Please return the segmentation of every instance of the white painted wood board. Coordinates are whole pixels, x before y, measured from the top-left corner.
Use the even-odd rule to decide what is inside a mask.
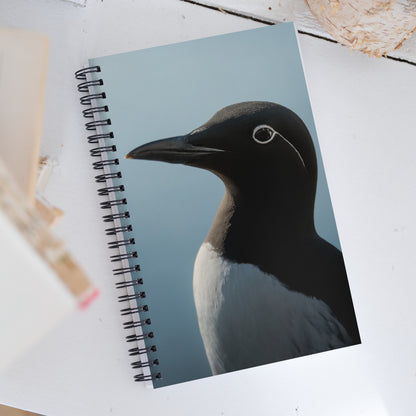
[[[88,0],[86,8],[76,7],[67,2],[53,0],[16,0],[6,3],[0,0],[0,23],[44,31],[51,38],[50,65],[46,103],[43,150],[58,163],[46,191],[47,198],[64,209],[66,215],[58,227],[59,233],[101,290],[101,296],[86,312],[73,314],[6,374],[0,376],[0,402],[52,416],[122,416],[140,414],[183,416],[244,415],[333,416],[416,415],[415,391],[416,309],[412,294],[416,293],[414,247],[416,202],[414,180],[416,176],[414,126],[416,83],[415,67],[384,59],[372,59],[335,44],[302,35],[300,40],[315,118],[330,189],[354,295],[361,298],[356,307],[360,325],[366,326],[363,334],[364,346],[371,345],[375,353],[362,359],[354,348],[342,350],[344,362],[340,365],[338,353],[312,356],[152,391],[134,382],[117,301],[99,209],[89,150],[73,73],[90,57],[259,27],[260,23],[221,13],[177,0],[108,1]]]
[[[64,0],[62,1],[67,1],[75,4],[81,6],[85,7],[86,5],[86,0]]]
[[[310,11],[304,0],[204,0],[183,0],[217,9],[219,11],[228,12],[250,18],[258,19],[265,22],[276,23],[288,21],[295,21],[299,30],[331,40],[334,40],[319,24]],[[412,62],[416,64],[416,36],[414,35],[411,39],[407,40],[400,49],[392,52],[387,56]],[[354,53],[362,53],[360,52],[354,51]]]

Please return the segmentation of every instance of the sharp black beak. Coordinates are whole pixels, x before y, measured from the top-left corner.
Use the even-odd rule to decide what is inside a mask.
[[[205,156],[224,151],[223,150],[214,148],[205,147],[193,144],[190,143],[189,136],[178,136],[148,143],[138,147],[131,151],[126,156],[127,159],[139,159],[161,161],[171,163],[190,164],[200,159]]]

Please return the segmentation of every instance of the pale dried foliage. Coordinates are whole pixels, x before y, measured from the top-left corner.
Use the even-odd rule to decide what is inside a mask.
[[[379,57],[399,48],[405,40],[411,37],[416,28],[416,0],[305,0],[310,9],[322,26],[339,42],[353,49],[359,50],[369,55]]]

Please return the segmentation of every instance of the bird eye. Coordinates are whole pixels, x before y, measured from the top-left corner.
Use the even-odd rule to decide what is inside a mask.
[[[258,125],[253,131],[253,136],[252,136],[255,141],[260,144],[266,144],[272,141],[274,137],[277,133],[273,128],[267,125]]]

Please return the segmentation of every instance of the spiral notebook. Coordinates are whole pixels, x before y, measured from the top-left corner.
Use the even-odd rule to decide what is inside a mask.
[[[90,146],[90,151],[102,207],[105,233],[109,237],[110,260],[120,293],[121,313],[125,317],[126,339],[137,381],[147,381],[156,388],[213,375],[222,374],[313,354],[360,344],[360,338],[307,91],[294,25],[289,23],[88,60],[90,65],[76,73]]]

